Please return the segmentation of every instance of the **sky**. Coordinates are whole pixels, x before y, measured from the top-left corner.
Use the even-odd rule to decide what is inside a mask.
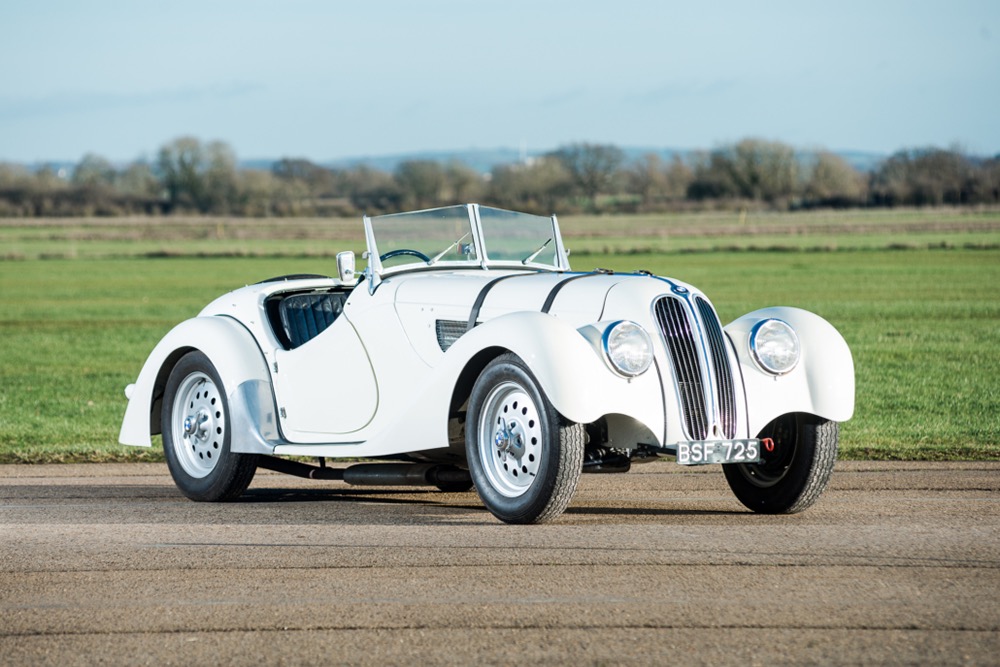
[[[0,162],[76,161],[89,152],[119,162],[152,158],[161,146],[182,135],[227,142],[241,159],[299,157],[317,161],[431,151],[508,148],[542,151],[577,142],[678,149],[709,149],[751,137],[784,142],[797,148],[890,153],[900,149],[935,146],[988,156],[1000,153],[1000,0],[673,1],[613,0],[287,0],[281,3],[252,0],[0,0]]]

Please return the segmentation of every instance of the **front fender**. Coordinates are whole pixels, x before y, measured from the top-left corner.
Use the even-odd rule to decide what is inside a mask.
[[[611,370],[600,347],[600,338],[605,322],[577,329],[552,315],[535,312],[517,312],[488,320],[460,338],[448,351],[448,355],[471,359],[478,351],[490,348],[503,348],[516,354],[525,361],[548,398],[558,412],[571,421],[579,423],[590,423],[608,414],[621,414],[637,419],[655,434],[662,434],[664,426],[663,396],[659,377],[655,366],[641,376],[627,379]]]
[[[236,390],[245,383],[255,380],[270,391],[270,378],[265,360],[255,340],[243,325],[231,318],[223,316],[205,316],[187,320],[174,327],[155,347],[145,362],[135,383],[128,390],[129,398],[118,441],[126,445],[151,447],[151,435],[160,433],[160,412],[158,408],[170,372],[178,360],[189,351],[199,350],[211,360],[221,378],[231,406],[243,404]],[[270,401],[271,423],[274,423],[272,394]],[[238,444],[233,440],[234,451],[238,450]]]
[[[755,434],[776,417],[793,412],[804,412],[837,422],[847,421],[853,415],[855,398],[855,380],[853,360],[849,347],[839,332],[828,322],[817,315],[801,309],[788,307],[772,307],[748,313],[726,326],[725,330],[735,346],[746,389],[750,434]],[[775,376],[760,369],[752,357],[749,345],[749,335],[752,328],[759,320],[773,318],[785,321],[794,329],[800,341],[801,357],[797,366],[790,372],[781,376]]]

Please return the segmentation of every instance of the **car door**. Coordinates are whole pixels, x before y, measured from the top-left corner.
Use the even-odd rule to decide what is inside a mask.
[[[324,331],[301,346],[291,350],[275,350],[275,365],[271,368],[283,436],[293,443],[327,442],[362,429],[373,419],[378,405],[378,386],[368,353],[354,326],[346,316],[342,315]]]

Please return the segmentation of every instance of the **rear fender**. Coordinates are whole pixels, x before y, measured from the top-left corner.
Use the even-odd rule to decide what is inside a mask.
[[[241,407],[250,388],[259,401],[255,408],[261,412],[255,419],[265,423],[276,424],[273,394],[266,362],[255,340],[245,327],[234,319],[223,316],[209,316],[190,319],[174,327],[156,346],[147,359],[135,383],[126,390],[129,398],[119,437],[121,444],[147,447],[151,446],[151,435],[161,433],[160,406],[169,374],[179,359],[189,351],[199,350],[209,358],[218,372],[229,400],[233,420],[240,420],[242,413]],[[235,436],[232,442],[233,451],[245,451]],[[251,446],[252,451],[260,450]]]

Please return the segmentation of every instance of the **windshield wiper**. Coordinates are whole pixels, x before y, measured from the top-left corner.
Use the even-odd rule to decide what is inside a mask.
[[[543,243],[539,248],[529,255],[522,260],[522,264],[527,264],[532,261],[552,242],[553,238],[551,237]]]
[[[443,250],[427,261],[427,265],[432,265],[442,258],[446,254],[451,250],[462,242],[465,238],[469,236],[471,232],[465,234],[453,243]]]

